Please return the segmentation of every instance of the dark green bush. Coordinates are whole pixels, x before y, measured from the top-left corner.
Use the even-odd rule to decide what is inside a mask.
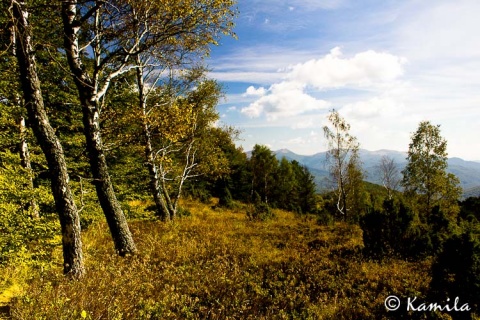
[[[270,207],[266,203],[262,202],[257,202],[247,210],[247,216],[250,220],[261,221],[265,221],[274,218],[274,214]]]
[[[446,240],[432,267],[432,278],[430,288],[432,300],[439,301],[444,301],[448,298],[452,301],[459,296],[460,303],[459,307],[467,302],[472,309],[477,315],[480,313],[480,231],[478,224],[472,226],[459,235],[455,235]],[[465,313],[457,313],[454,318],[461,318],[470,319],[470,315]]]
[[[367,208],[366,214],[360,220],[360,225],[363,231],[364,251],[367,256],[378,258],[388,255],[395,254],[407,254],[410,250],[409,246],[412,242],[406,240],[415,240],[416,236],[412,237],[412,233],[409,234],[409,228],[411,227],[414,217],[413,212],[401,202],[398,202],[392,199],[388,199],[383,202],[383,209],[377,209],[372,206]]]
[[[219,198],[219,202],[218,204],[219,206],[224,208],[231,209],[234,207],[233,200],[232,196],[229,189],[226,187],[225,187]]]

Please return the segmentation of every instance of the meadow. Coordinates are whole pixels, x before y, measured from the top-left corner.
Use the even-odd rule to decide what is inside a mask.
[[[130,220],[130,225],[139,249],[138,254],[122,258],[115,254],[106,223],[100,219],[91,223],[82,233],[87,276],[80,281],[67,280],[62,274],[62,254],[60,242],[56,246],[49,261],[39,267],[22,261],[1,270],[1,286],[0,303],[9,306],[3,308],[4,318],[8,312],[12,319],[356,319],[429,318],[427,313],[408,314],[403,308],[389,313],[384,306],[385,297],[393,294],[401,298],[425,296],[429,285],[431,260],[412,262],[394,258],[377,261],[363,258],[362,252],[363,242],[361,229],[356,225],[336,222],[326,226],[318,224],[315,216],[301,215],[274,209],[275,218],[265,221],[253,221],[246,216],[247,205],[236,203],[235,209],[229,210],[187,199],[183,204],[184,216],[172,223],[160,222],[144,211],[147,203],[139,201],[130,202],[130,207],[137,217]]]

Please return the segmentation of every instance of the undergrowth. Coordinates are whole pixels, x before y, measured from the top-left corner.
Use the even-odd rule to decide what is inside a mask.
[[[87,274],[81,281],[68,281],[61,274],[61,247],[54,251],[52,269],[38,269],[26,279],[24,286],[10,302],[12,318],[17,319],[388,319],[393,316],[408,318],[408,315],[386,313],[384,299],[392,294],[402,297],[424,295],[428,287],[430,262],[408,262],[394,259],[378,262],[363,259],[361,253],[363,247],[361,230],[356,226],[339,223],[328,226],[320,226],[313,217],[299,217],[287,212],[275,210],[275,218],[267,221],[249,220],[243,210],[212,209],[209,205],[186,201],[182,207],[192,213],[171,224],[145,219],[131,221],[130,225],[139,250],[138,255],[122,258],[116,256],[105,222],[92,222],[83,235]]]

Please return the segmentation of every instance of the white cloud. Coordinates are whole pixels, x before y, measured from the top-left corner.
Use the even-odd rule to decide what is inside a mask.
[[[228,112],[235,111],[237,110],[237,107],[236,106],[232,106],[227,109]]]
[[[275,83],[267,90],[263,87],[256,88],[252,86],[248,87],[244,96],[259,96],[256,101],[241,109],[242,113],[252,118],[256,118],[264,114],[269,122],[282,118],[301,115],[313,111],[324,110],[332,106],[331,102],[322,99],[318,99],[307,93],[307,88],[328,89],[334,89],[354,85],[360,88],[374,84],[380,86],[388,82],[392,82],[404,72],[402,66],[404,59],[385,53],[378,53],[370,50],[356,54],[353,58],[343,58],[340,50],[337,46],[322,58],[295,65],[287,69],[288,73],[283,81]],[[374,112],[373,108],[380,108],[381,101],[372,100],[365,106],[349,106],[350,110],[359,109],[364,111]],[[293,122],[291,126],[295,128],[307,128],[315,126],[311,118]]]
[[[305,85],[298,82],[290,81],[285,81],[273,85],[268,89],[268,93],[241,110],[242,113],[252,118],[258,117],[263,114],[265,114],[269,122],[284,117],[299,115],[309,111],[326,109],[326,108],[330,107],[330,103],[326,101],[316,99],[305,92]]]
[[[391,98],[387,97],[374,97],[370,99],[365,101],[360,101],[348,104],[343,107],[341,111],[345,118],[350,119],[368,120],[372,118],[383,117],[393,117],[401,115],[401,110],[404,106],[400,103]]]
[[[244,94],[244,96],[263,96],[266,94],[266,90],[264,87],[260,87],[257,89],[253,86],[249,86]]]
[[[403,74],[403,65],[407,60],[388,53],[381,53],[370,50],[359,53],[351,58],[342,58],[343,55],[339,47],[335,47],[324,57],[320,59],[313,59],[303,63],[290,67],[290,72],[287,77],[290,79],[301,82],[319,89],[339,88],[350,85],[359,86],[366,86],[395,80]]]

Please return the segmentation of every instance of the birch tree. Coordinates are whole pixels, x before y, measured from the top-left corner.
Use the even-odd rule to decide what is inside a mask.
[[[398,167],[394,160],[388,156],[382,156],[376,169],[380,172],[382,184],[386,190],[388,199],[392,199],[394,190],[396,191],[401,181],[399,173]]]
[[[29,14],[26,1],[11,0],[11,11],[14,28],[15,52],[18,64],[21,86],[30,124],[41,148],[46,157],[51,178],[51,186],[61,226],[64,264],[64,273],[75,278],[82,277],[85,271],[83,261],[80,231],[80,221],[77,208],[70,189],[67,169],[62,146],[50,124],[44,105],[40,81],[38,77],[33,42],[32,28],[29,24]]]
[[[151,149],[147,142],[146,153],[152,187],[155,186],[154,192],[154,199],[160,201],[160,208],[157,204],[157,212],[163,220],[174,220],[177,214],[179,201],[182,195],[184,185],[186,181],[204,175],[220,174],[228,171],[228,161],[216,141],[217,130],[214,126],[219,117],[215,108],[222,92],[215,81],[200,79],[191,84],[192,90],[184,95],[171,98],[155,99],[156,104],[150,109],[147,120],[149,124],[149,135],[144,137],[146,141],[151,141]],[[152,177],[152,168],[155,168],[156,177]],[[185,84],[179,86],[184,89]]]
[[[358,206],[362,188],[363,176],[360,164],[359,155],[359,144],[354,136],[350,135],[350,126],[339,114],[336,110],[332,110],[328,116],[331,126],[324,126],[323,131],[328,144],[327,163],[333,188],[337,198],[337,209],[346,221],[350,216],[351,212],[355,209],[359,210]]]
[[[117,250],[121,255],[134,252],[135,247],[122,210],[117,199],[111,182],[105,157],[100,125],[102,102],[112,82],[123,74],[139,67],[136,62],[136,58],[139,54],[148,53],[182,60],[182,52],[203,50],[208,52],[208,44],[215,44],[220,33],[230,33],[234,12],[231,8],[233,1],[203,0],[194,0],[178,2],[173,0],[161,1],[131,0],[86,1],[71,0],[62,2],[62,17],[64,29],[64,46],[72,73],[78,90],[83,112],[83,121],[91,169],[100,203],[107,219]],[[86,56],[90,55],[93,62],[93,66],[87,66],[84,61]]]
[[[433,125],[428,121],[422,121],[419,125],[417,131],[412,134],[412,139],[410,144],[407,158],[408,162],[406,168],[402,171],[403,175],[402,185],[405,187],[405,193],[416,205],[424,215],[429,215],[434,207],[438,206],[443,210],[448,210],[450,214],[456,214],[458,210],[457,200],[460,198],[461,190],[458,178],[452,174],[446,172],[448,164],[447,141],[440,135],[440,125]]]

